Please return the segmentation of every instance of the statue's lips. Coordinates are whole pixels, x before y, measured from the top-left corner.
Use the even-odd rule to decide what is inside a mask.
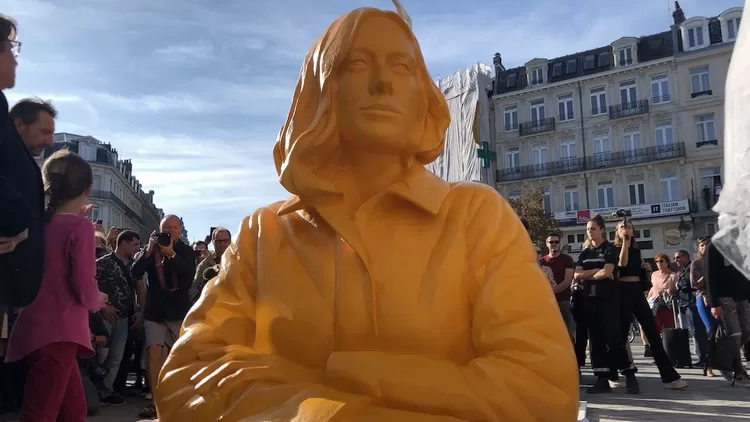
[[[360,110],[368,114],[377,115],[388,116],[401,115],[402,113],[395,108],[387,105],[379,104],[372,105],[360,108]]]

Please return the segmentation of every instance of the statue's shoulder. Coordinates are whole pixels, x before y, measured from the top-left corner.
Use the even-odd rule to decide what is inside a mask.
[[[467,181],[462,181],[458,182],[453,182],[449,183],[449,195],[454,200],[482,203],[487,201],[491,201],[499,203],[503,203],[504,199],[493,187],[482,183]]]

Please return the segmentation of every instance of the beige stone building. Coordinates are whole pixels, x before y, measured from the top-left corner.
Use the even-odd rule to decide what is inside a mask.
[[[613,213],[619,209],[630,209],[644,258],[659,252],[672,253],[679,249],[695,250],[695,238],[712,234],[716,229],[716,214],[709,209],[720,192],[722,181],[724,84],[743,8],[732,8],[715,17],[694,17],[687,20],[679,5],[673,14],[674,22],[669,31],[642,37],[623,37],[606,46],[553,59],[534,58],[522,66],[506,70],[498,53],[495,57],[496,74],[492,91],[491,125],[495,138],[497,160],[496,189],[509,198],[520,195],[524,186],[536,183],[545,187],[545,208],[560,222],[564,241],[575,255],[585,238],[585,221],[598,213],[614,221]]]

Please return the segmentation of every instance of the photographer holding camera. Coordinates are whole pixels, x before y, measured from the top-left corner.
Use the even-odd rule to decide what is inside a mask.
[[[182,322],[191,306],[191,302],[188,293],[196,271],[195,253],[191,247],[180,240],[182,232],[182,222],[176,215],[168,215],[161,221],[160,232],[151,233],[148,245],[137,255],[132,268],[133,279],[141,279],[146,273],[148,282],[147,298],[144,315],[145,344],[148,362],[148,379],[150,390],[154,392],[160,369],[163,365],[164,347],[170,348],[177,339]],[[155,417],[155,410],[152,404],[141,412],[142,417]]]

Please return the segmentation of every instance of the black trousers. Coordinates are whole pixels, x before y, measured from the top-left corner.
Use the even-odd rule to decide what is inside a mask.
[[[589,336],[592,366],[593,371],[596,376],[610,378],[612,374],[612,369],[618,370],[625,375],[637,372],[627,349],[627,339],[622,334],[620,311],[620,295],[618,289],[614,289],[611,294],[604,296],[587,296],[585,300],[588,316]]]
[[[638,321],[649,344],[653,353],[653,357],[659,371],[662,382],[667,383],[680,379],[680,376],[673,367],[663,347],[661,338],[656,326],[655,318],[644,295],[641,285],[636,282],[620,282],[620,334],[623,341],[627,341],[628,334],[633,317]],[[616,367],[613,363],[612,368]]]
[[[572,292],[571,305],[571,309],[576,325],[576,338],[574,348],[579,368],[586,366],[586,350],[589,337],[588,315],[586,307],[586,296],[582,290],[576,290]]]

